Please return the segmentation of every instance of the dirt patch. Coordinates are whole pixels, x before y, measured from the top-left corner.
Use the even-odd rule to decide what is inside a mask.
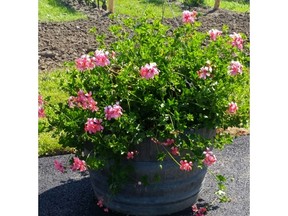
[[[81,55],[97,49],[97,44],[95,40],[95,36],[89,32],[91,28],[96,27],[99,34],[105,33],[107,37],[106,42],[108,44],[112,42],[113,38],[108,29],[111,24],[116,24],[116,21],[109,20],[107,11],[83,4],[79,4],[78,1],[69,0],[65,0],[65,3],[70,7],[78,11],[81,11],[88,15],[88,20],[82,20],[60,23],[49,23],[39,22],[38,27],[38,68],[39,72],[44,71],[48,71],[56,68],[63,67],[63,62],[73,61]],[[249,40],[250,29],[249,25],[250,21],[250,13],[237,13],[220,9],[210,14],[211,8],[205,7],[207,8],[192,8],[199,12],[199,17],[198,19],[202,24],[200,31],[206,32],[213,28],[221,29],[224,24],[229,27],[229,33],[237,32],[237,33],[241,32],[247,35]],[[165,22],[175,26],[181,24],[181,17],[173,19],[166,19]]]
[[[225,130],[221,128],[217,129],[216,132],[219,133],[228,133],[234,137],[236,137],[246,135],[250,135],[250,129],[244,128],[233,127],[229,127]]]

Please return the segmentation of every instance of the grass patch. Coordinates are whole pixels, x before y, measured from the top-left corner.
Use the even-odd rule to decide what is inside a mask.
[[[64,149],[58,142],[58,137],[54,137],[53,135],[53,131],[46,131],[44,132],[40,132],[38,135],[38,156],[42,156],[51,155],[64,151]]]
[[[65,77],[65,72],[60,70],[50,72],[45,72],[39,73],[38,80],[38,89],[40,94],[42,95],[45,102],[44,107],[46,115],[52,114],[49,107],[57,103],[67,100],[70,96],[59,88],[60,80]],[[55,129],[51,126],[46,118],[43,118],[38,120],[38,155],[41,156],[57,154],[65,152],[70,151],[69,149],[63,147],[58,143],[59,137],[54,135],[53,133]]]
[[[237,12],[241,12],[241,13],[245,12],[249,12],[250,10],[250,6],[249,4],[242,1],[237,2],[237,1],[226,0],[226,1],[221,0],[220,4],[220,8],[223,9],[229,10]],[[205,0],[205,5],[210,7],[214,7],[215,0]]]
[[[65,72],[64,70],[56,70],[52,72],[43,72],[39,73],[38,79],[38,83],[39,87],[38,88],[39,92],[43,97],[44,98],[50,96],[51,96],[50,100],[50,104],[55,104],[68,99],[69,95],[65,92],[59,88],[61,78],[65,78],[66,73]]]
[[[38,3],[38,20],[42,22],[58,22],[71,21],[81,19],[87,19],[87,16],[81,13],[76,11],[68,6],[63,4],[60,0],[39,0]]]
[[[166,18],[171,18],[181,16],[182,10],[179,5],[185,1],[183,0],[177,1],[170,3],[167,2],[167,0],[117,0],[115,3],[115,12],[119,14],[129,15],[135,17],[141,17],[146,13],[149,18],[162,18],[162,14]],[[249,4],[242,1],[236,1],[228,0],[224,1],[222,0],[220,4],[220,8],[237,12],[249,12],[250,8]],[[205,0],[204,5],[213,8],[214,6],[215,0]],[[176,5],[175,2],[179,2]]]
[[[169,3],[167,0],[116,0],[115,3],[115,13],[120,14],[126,15],[134,17],[140,17],[146,14],[150,18],[162,18],[162,16],[165,18],[171,18],[181,16],[182,12],[180,5],[184,0],[173,1]],[[60,22],[71,21],[81,19],[87,19],[87,16],[62,3],[60,0],[39,0],[38,5],[38,17],[39,21],[44,22]],[[228,0],[224,1],[222,0],[220,4],[220,8],[237,12],[249,12],[250,8],[249,4],[242,1],[234,1]],[[214,0],[205,0],[205,5],[210,7],[214,7]]]
[[[182,12],[181,8],[174,3],[167,3],[167,1],[159,0],[117,0],[115,3],[115,13],[120,14],[128,15],[134,17],[139,17],[144,16],[145,12],[149,18],[162,18],[162,14],[165,18],[171,18],[179,16],[183,13]]]

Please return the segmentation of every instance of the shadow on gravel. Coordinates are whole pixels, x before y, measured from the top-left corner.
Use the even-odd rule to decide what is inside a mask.
[[[124,216],[124,214],[117,213],[110,210],[109,213],[104,212],[103,210],[96,205],[97,201],[90,183],[90,178],[86,178],[78,181],[69,181],[62,185],[51,189],[46,191],[39,195],[38,205],[39,211],[39,216],[90,216],[94,215],[101,216]],[[170,216],[192,216],[191,206],[183,211],[169,215]],[[204,200],[199,199],[198,207],[202,207],[206,205]]]
[[[51,189],[46,191],[39,195],[38,205],[39,211],[39,216],[64,216],[68,215],[73,216],[80,215],[85,216],[96,215],[100,215],[95,202],[94,195],[89,178],[87,178],[77,181],[73,181]]]

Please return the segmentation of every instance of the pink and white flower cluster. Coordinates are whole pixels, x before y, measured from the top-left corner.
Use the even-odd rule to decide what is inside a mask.
[[[106,66],[110,64],[109,58],[109,53],[108,51],[100,50],[96,50],[93,57],[92,57],[88,55],[83,55],[79,58],[75,60],[76,66],[77,69],[81,71],[90,70],[91,70],[97,66],[101,66],[102,67]],[[115,52],[112,52],[111,57],[114,58],[115,58]]]
[[[171,154],[175,156],[179,156],[180,155],[179,148],[175,146],[172,146],[171,149]],[[169,146],[174,144],[175,142],[175,140],[173,139],[169,139],[169,138],[163,143],[161,143],[165,146]]]
[[[92,112],[100,110],[97,106],[97,102],[92,98],[92,93],[90,92],[85,94],[82,90],[79,90],[77,97],[71,96],[69,98],[68,103],[70,108],[72,108],[76,106],[80,107],[84,109],[88,109],[92,111]],[[87,122],[85,124],[84,130],[90,134],[94,134],[103,130],[105,128],[100,124],[102,123],[102,119],[92,118],[87,118]],[[106,120],[111,120],[112,118],[116,119],[120,117],[123,113],[122,112],[122,108],[119,104],[119,102],[118,102],[112,106],[107,106],[104,108],[105,116]]]
[[[105,128],[100,124],[102,123],[102,119],[90,118],[88,118],[86,123],[85,124],[85,131],[91,134],[96,134],[94,133],[99,132],[103,130]]]
[[[243,42],[244,42],[240,34],[238,34],[234,32],[234,33],[229,36],[232,38],[232,46],[238,47],[238,49],[242,50],[243,48]]]
[[[41,95],[39,93],[38,95],[38,118],[43,118],[45,117],[44,102],[44,101]]]
[[[238,74],[242,74],[243,67],[241,63],[238,61],[231,61],[230,65],[228,67],[228,74],[231,74],[229,75],[234,76]],[[210,61],[207,61],[206,64],[206,66],[201,68],[198,72],[197,70],[198,77],[202,79],[206,79],[206,78],[211,76],[212,69]],[[236,103],[235,102],[231,102],[230,104],[229,102],[228,112],[231,114],[235,114],[238,109],[238,107]]]
[[[168,139],[170,138],[166,139],[166,141],[162,143],[163,145],[167,146],[171,145],[175,143],[174,139]]]
[[[105,114],[105,118],[108,120],[111,120],[112,118],[117,119],[123,114],[123,110],[121,106],[120,107],[119,102],[115,102],[117,103],[112,106],[110,105],[105,107],[104,110]],[[91,133],[95,133],[103,130],[104,129],[102,125],[101,126],[102,120],[102,119],[97,120],[96,118],[92,119],[93,118],[88,118],[86,123],[85,126],[85,131],[89,132],[91,135]]]
[[[179,148],[175,146],[172,146],[171,149],[171,154],[175,156],[179,156],[180,155]]]
[[[133,159],[134,157],[134,152],[132,150],[131,152],[127,152],[127,159]]]
[[[207,79],[205,78],[210,77],[212,70],[212,68],[210,64],[210,61],[207,61],[206,66],[202,67],[201,68],[198,72],[197,70],[198,77],[201,79]]]
[[[104,207],[104,203],[103,199],[99,199],[97,203],[97,206],[101,207],[99,208],[104,208],[103,210],[104,212],[108,213],[109,211],[109,209],[107,208],[105,208]]]
[[[216,41],[217,37],[221,35],[222,33],[223,32],[216,29],[212,29],[210,30],[209,30],[208,34],[210,35],[210,39],[214,41]]]
[[[63,173],[64,173],[65,169],[65,168],[62,164],[62,163],[57,160],[54,160],[54,165],[55,169]]]
[[[149,63],[151,64],[146,64],[146,65],[141,67],[140,72],[140,73],[142,77],[148,79],[146,80],[153,78],[154,78],[154,76],[159,74],[159,71],[157,67],[156,63]]]
[[[106,52],[103,50],[96,50],[94,56],[95,54],[95,62],[96,66],[101,66],[103,67],[109,65],[110,63],[109,58],[108,60],[109,53],[107,50]],[[112,57],[114,57],[114,54],[116,53],[112,54]]]
[[[104,205],[103,201],[104,203],[103,199],[99,199],[97,203],[97,207],[98,205],[101,209]]]
[[[123,113],[122,112],[122,108],[119,104],[119,102],[115,102],[117,103],[112,106],[110,105],[105,107],[104,109],[105,113],[105,117],[107,120],[111,120],[112,118],[116,119],[120,117]]]
[[[75,171],[79,170],[81,172],[86,170],[87,169],[86,166],[86,162],[84,160],[80,160],[78,157],[74,157],[73,160],[74,161],[71,169],[73,170],[71,171]]]
[[[180,163],[180,170],[189,171],[193,170],[192,169],[192,165],[193,165],[192,161],[188,162],[187,160],[181,160]]]
[[[186,24],[188,23],[192,23],[190,24],[194,23],[197,15],[197,12],[193,10],[192,12],[191,12],[187,10],[185,10],[184,12],[183,10],[182,17],[182,22]]]
[[[230,65],[228,67],[228,73],[233,76],[237,75],[238,74],[242,74],[242,70],[243,68],[242,64],[238,61],[231,61]]]
[[[206,166],[210,166],[216,162],[217,161],[216,157],[213,153],[209,148],[207,148],[205,149],[207,150],[202,153],[206,156],[205,157],[204,161],[203,161]]]
[[[228,112],[231,114],[235,114],[238,109],[237,103],[233,102],[231,102],[227,105],[230,106],[228,108]]]
[[[97,107],[97,103],[92,97],[92,92],[86,93],[85,93],[81,90],[79,90],[78,93],[77,97],[71,96],[70,97],[68,101],[69,107],[72,108],[76,105],[75,104],[79,107],[82,107],[84,109],[88,109],[92,111],[92,112],[97,111],[100,109]]]
[[[72,171],[77,171],[78,169],[81,173],[82,172],[87,170],[86,162],[84,160],[80,160],[78,157],[74,157],[73,159],[73,163],[71,167],[70,167]],[[62,163],[57,160],[54,160],[54,165],[55,169],[63,173],[65,172],[65,169],[67,169]]]
[[[199,210],[197,206],[195,203],[192,207],[192,211],[197,214],[194,215],[196,216],[204,216],[207,211],[208,210],[204,207],[200,207]]]
[[[137,150],[133,151],[128,151],[127,153],[127,157],[125,158],[129,159],[133,159],[136,154],[137,156],[138,152]]]
[[[168,138],[165,142],[161,142],[154,138],[151,139],[154,143],[166,146],[170,146],[174,144],[175,142],[175,140],[173,139]],[[179,148],[175,146],[172,146],[171,149],[171,154],[175,156],[179,156],[180,155]]]
[[[77,69],[81,71],[88,70],[88,69],[91,70],[95,67],[95,63],[93,57],[91,57],[88,55],[82,55],[81,57],[75,60],[76,66]]]

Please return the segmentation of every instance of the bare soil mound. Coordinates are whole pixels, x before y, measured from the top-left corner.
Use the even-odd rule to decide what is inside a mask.
[[[91,28],[96,27],[98,34],[107,34],[106,43],[108,44],[114,40],[108,29],[110,25],[115,24],[116,21],[110,20],[106,11],[71,0],[66,0],[65,2],[68,6],[75,10],[84,12],[88,16],[88,20],[82,20],[60,23],[51,23],[39,22],[38,27],[38,68],[39,72],[44,71],[49,71],[63,66],[63,62],[73,61],[77,58],[86,53],[97,49],[97,44],[95,40],[95,35],[89,32]],[[250,29],[249,25],[250,21],[250,13],[238,13],[221,9],[211,12],[211,8],[206,7],[204,8],[192,8],[199,13],[198,22],[199,20],[202,24],[200,31],[206,32],[213,28],[221,29],[224,24],[229,27],[229,33],[237,32],[238,33],[243,33],[247,35],[249,40]],[[181,17],[173,19],[167,19],[164,21],[174,26],[181,23]]]

